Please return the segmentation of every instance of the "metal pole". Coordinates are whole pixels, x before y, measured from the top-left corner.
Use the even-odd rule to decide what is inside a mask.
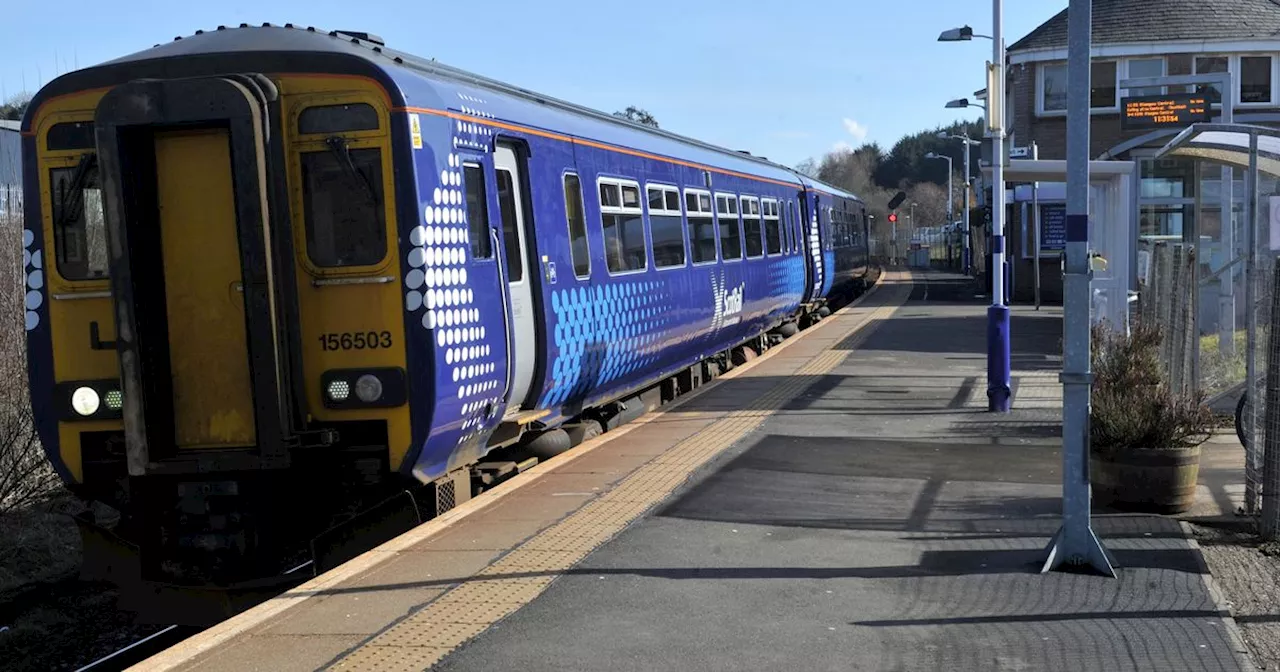
[[[1115,572],[1108,554],[1092,530],[1089,473],[1089,409],[1092,378],[1090,356],[1090,289],[1091,271],[1089,257],[1089,156],[1090,108],[1091,0],[1070,0],[1068,15],[1068,72],[1066,262],[1064,272],[1064,369],[1061,375],[1064,391],[1063,430],[1063,523],[1049,545],[1042,571],[1046,572],[1067,565],[1088,565],[1099,573],[1115,578]]]
[[[1235,310],[1234,288],[1235,268],[1221,275],[1219,287],[1219,353],[1225,357],[1234,356]],[[1236,259],[1233,197],[1234,167],[1224,165],[1221,169],[1220,208],[1220,216],[1222,236],[1222,248],[1224,263],[1230,263]],[[1222,123],[1233,123],[1233,113],[1234,85],[1230,73],[1225,73],[1222,89]]]
[[[970,174],[970,141],[966,131],[964,139],[964,183],[963,224],[963,253],[962,266],[965,276],[971,276],[970,255]]]
[[[1042,235],[1041,228],[1042,224],[1040,206],[1038,200],[1038,181],[1032,183],[1032,200],[1034,235],[1033,273],[1034,279],[1034,300],[1035,310],[1039,310],[1041,306],[1041,269],[1040,265],[1041,257]],[[1033,161],[1038,159],[1038,145],[1033,141],[1030,147],[1030,153]]]
[[[989,128],[992,139],[993,157],[992,184],[992,252],[991,257],[992,303],[988,310],[988,411],[993,412],[1009,412],[1011,408],[1010,359],[1010,312],[1004,300],[1004,258],[1005,188],[1003,167],[1005,130],[1004,69],[1004,53],[1002,31],[1002,0],[993,0],[993,77],[988,89],[988,103],[991,110]]]
[[[1247,342],[1246,365],[1246,392],[1249,396],[1246,412],[1248,446],[1246,472],[1246,511],[1255,512],[1257,507],[1259,467],[1266,468],[1261,459],[1265,454],[1268,463],[1274,460],[1276,451],[1267,449],[1262,442],[1266,435],[1258,429],[1259,401],[1265,399],[1265,391],[1257,382],[1257,325],[1256,302],[1257,280],[1256,258],[1257,224],[1257,135],[1250,132],[1250,165],[1245,177],[1246,186],[1245,219],[1245,273],[1246,277],[1245,300],[1247,307],[1246,338]],[[1265,470],[1261,484],[1262,514],[1258,531],[1264,539],[1274,539],[1276,534],[1276,492],[1266,480],[1269,470]],[[1272,340],[1276,330],[1272,329]]]

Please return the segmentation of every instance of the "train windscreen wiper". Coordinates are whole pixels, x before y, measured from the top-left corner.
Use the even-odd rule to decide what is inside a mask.
[[[64,187],[59,196],[57,214],[56,227],[63,227],[70,221],[71,213],[78,212],[81,204],[79,200],[83,194],[83,187],[91,170],[96,164],[96,153],[87,153],[82,156],[77,164],[69,185]]]
[[[338,160],[348,178],[356,180],[363,185],[370,202],[377,206],[379,200],[377,192],[373,185],[365,174],[356,167],[351,157],[349,148],[346,139],[340,136],[334,136],[326,139],[326,145]]]

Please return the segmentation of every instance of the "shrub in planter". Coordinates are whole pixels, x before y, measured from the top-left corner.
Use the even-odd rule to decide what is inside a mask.
[[[1188,510],[1194,502],[1201,444],[1209,437],[1215,422],[1211,411],[1203,403],[1203,395],[1191,395],[1170,389],[1159,355],[1161,333],[1153,327],[1138,325],[1127,335],[1100,325],[1093,329],[1092,367],[1094,375],[1090,422],[1091,474],[1095,501],[1120,509],[1159,513],[1178,513]]]

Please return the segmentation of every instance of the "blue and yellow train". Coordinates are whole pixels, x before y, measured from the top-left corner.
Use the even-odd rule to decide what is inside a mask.
[[[295,27],[243,26],[208,31],[57,78],[36,95],[22,124],[26,207],[26,330],[38,429],[49,459],[72,489],[121,512],[119,525],[82,520],[85,535],[135,552],[143,580],[227,584],[276,572],[293,544],[308,544],[409,483],[428,485],[431,503],[415,493],[409,522],[455,505],[538,456],[554,454],[697,386],[826,314],[832,299],[858,290],[868,270],[868,219],[859,198],[769,161],[664,132],[388,49],[376,35]]]

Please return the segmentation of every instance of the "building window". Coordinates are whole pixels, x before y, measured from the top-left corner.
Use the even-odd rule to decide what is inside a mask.
[[[1201,74],[1224,73],[1228,72],[1228,67],[1229,59],[1225,56],[1211,56],[1209,57],[1196,57],[1194,61],[1194,68],[1195,74]],[[1206,85],[1214,94],[1210,99],[1217,103],[1221,103],[1221,87],[1216,84]]]
[[[1272,91],[1272,58],[1268,56],[1240,56],[1239,78],[1240,86],[1239,99],[1241,103],[1270,103]]]
[[[1150,59],[1132,59],[1127,62],[1128,73],[1127,78],[1133,78],[1160,77],[1165,75],[1165,60],[1161,58],[1154,58]],[[1127,96],[1139,96],[1160,95],[1164,93],[1164,87],[1140,87],[1128,89]]]
[[[1067,104],[1067,64],[1053,64],[1042,66],[1042,110],[1048,112],[1065,111]]]
[[[1067,108],[1068,85],[1067,80],[1068,67],[1066,63],[1055,63],[1041,66],[1040,101],[1040,111],[1052,113],[1064,112]],[[1091,92],[1090,101],[1092,110],[1112,110],[1117,108],[1117,61],[1094,61],[1091,66]]]
[[[1090,88],[1090,104],[1092,109],[1109,109],[1117,106],[1117,63],[1113,61],[1096,61],[1091,64]]]

